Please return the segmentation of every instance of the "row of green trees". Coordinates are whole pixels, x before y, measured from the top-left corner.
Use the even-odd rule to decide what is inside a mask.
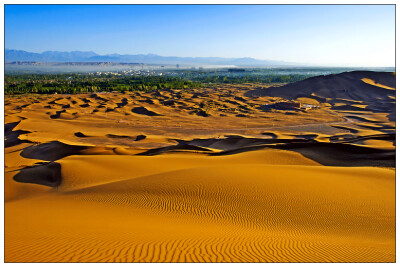
[[[71,94],[90,92],[107,91],[146,91],[164,89],[184,89],[199,88],[211,84],[226,84],[259,83],[267,84],[276,83],[289,83],[299,81],[309,77],[308,75],[292,74],[287,75],[269,74],[262,75],[256,74],[232,75],[219,73],[204,75],[199,75],[195,73],[183,73],[182,76],[171,75],[157,76],[156,75],[150,76],[99,76],[91,74],[14,74],[5,76],[5,94],[22,94],[27,93],[50,94],[54,93]]]
[[[140,76],[134,77],[116,77],[104,78],[92,77],[87,75],[63,77],[64,75],[57,76],[53,75],[42,75],[33,77],[32,75],[13,75],[14,77],[6,76],[5,83],[5,94],[22,94],[27,93],[50,94],[55,93],[72,94],[89,92],[108,91],[108,92],[115,91],[146,91],[164,89],[183,89],[198,88],[204,86],[201,82],[187,80],[177,77]]]

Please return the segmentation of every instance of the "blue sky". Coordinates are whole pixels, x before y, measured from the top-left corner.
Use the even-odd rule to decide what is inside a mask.
[[[5,5],[5,47],[11,49],[20,49],[32,52],[55,51],[93,51],[100,54],[118,53],[123,54],[146,54],[151,53],[166,56],[195,56],[248,57],[331,66],[394,66],[395,58],[395,5],[389,5],[185,5]]]

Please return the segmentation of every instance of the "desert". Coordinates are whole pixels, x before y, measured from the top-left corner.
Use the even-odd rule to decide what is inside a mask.
[[[166,89],[129,92],[99,92],[72,94],[36,94],[6,95],[4,100],[5,122],[5,262],[395,262],[395,72],[353,71],[338,74],[316,76],[297,82],[274,86],[250,83],[220,85],[190,89]]]

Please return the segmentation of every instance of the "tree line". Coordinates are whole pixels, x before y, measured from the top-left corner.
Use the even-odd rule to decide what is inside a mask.
[[[273,74],[259,75],[250,74],[238,75],[233,75],[220,73],[211,75],[197,75],[186,73],[182,76],[163,75],[163,76],[154,75],[150,76],[120,76],[108,75],[80,74],[76,73],[74,74],[15,74],[5,75],[5,94],[23,94],[27,93],[50,94],[58,93],[63,94],[71,94],[93,92],[106,92],[117,91],[121,92],[128,91],[148,91],[164,89],[189,89],[205,87],[209,85],[226,84],[259,83],[263,84],[278,83],[287,83],[296,82],[311,76],[307,75],[294,74],[284,75]]]

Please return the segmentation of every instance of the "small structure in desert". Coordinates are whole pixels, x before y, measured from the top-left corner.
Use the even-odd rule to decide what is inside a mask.
[[[319,108],[319,106],[308,104],[303,104],[301,107],[301,109],[308,110],[312,109]]]
[[[319,107],[315,105],[305,104],[301,104],[300,102],[290,101],[280,101],[282,102],[278,102],[271,104],[265,104],[264,109],[267,110],[275,109],[278,110],[308,110],[317,108]]]

